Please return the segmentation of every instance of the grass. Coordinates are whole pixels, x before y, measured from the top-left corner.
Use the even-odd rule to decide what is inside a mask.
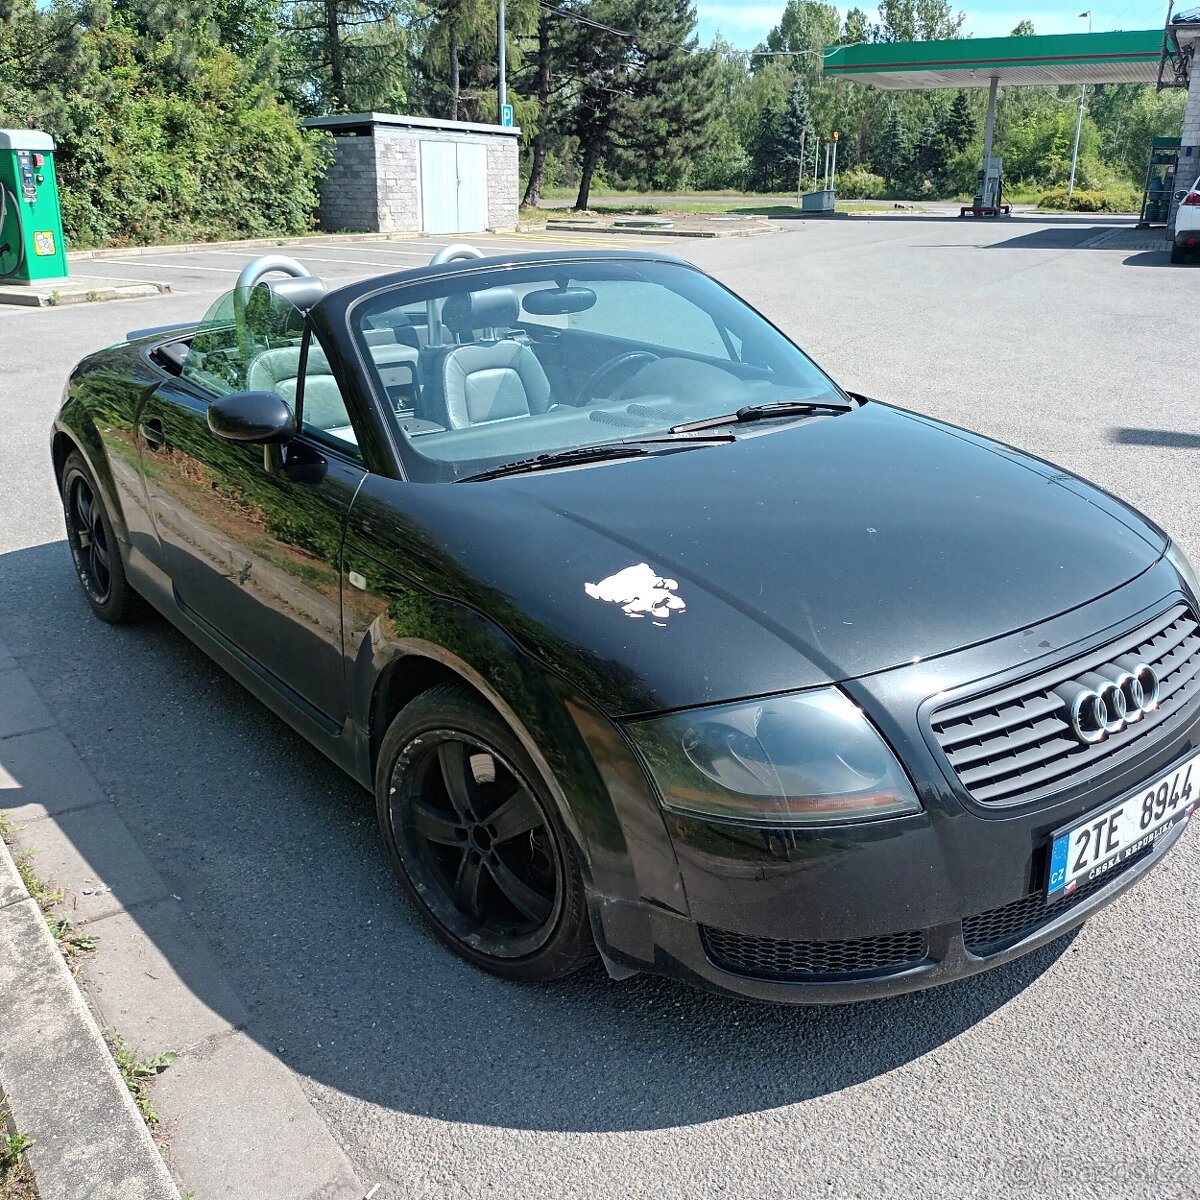
[[[57,909],[64,896],[63,890],[43,882],[32,869],[32,852],[21,851],[13,853],[17,869],[30,895],[38,906],[62,954],[73,974],[77,971],[81,958],[96,948],[96,938],[77,930]],[[159,1115],[150,1102],[149,1083],[175,1060],[177,1054],[171,1050],[149,1058],[142,1058],[130,1048],[119,1033],[113,1030],[104,1030],[104,1037],[122,1077],[147,1125],[153,1127],[159,1122]],[[0,1200],[37,1200],[35,1191],[6,1191],[6,1164],[10,1158],[16,1163],[30,1143],[22,1134],[12,1134],[0,1139]],[[0,838],[14,850],[11,823],[0,813]],[[5,1109],[0,1106],[0,1130],[4,1127]]]
[[[786,203],[756,204],[739,201],[706,201],[676,202],[669,200],[647,203],[606,204],[581,212],[571,209],[521,209],[523,218],[528,219],[533,217],[567,219],[582,217],[681,215],[706,214],[752,216],[773,216],[802,215],[803,211],[798,205]],[[894,202],[868,200],[838,200],[837,211],[848,213],[878,213],[895,211]]]
[[[732,189],[714,190],[694,189],[682,194],[701,196],[745,198],[768,198],[776,193],[747,193]],[[620,191],[610,187],[593,185],[589,192],[591,196],[601,198],[618,198],[634,195],[662,195],[665,200],[670,200],[670,193],[656,193]],[[578,187],[547,186],[542,189],[543,197],[550,199],[571,199],[577,196]],[[788,195],[792,193],[778,193],[778,195]]]
[[[176,1052],[170,1051],[148,1058],[142,1058],[126,1044],[120,1034],[112,1030],[104,1030],[104,1036],[122,1077],[147,1125],[152,1127],[158,1123],[160,1118],[150,1101],[149,1086],[152,1080],[169,1066],[176,1059]]]
[[[18,871],[30,895],[38,906],[69,968],[74,974],[82,957],[96,948],[96,938],[76,928],[70,920],[57,909],[64,898],[63,890],[41,880],[33,870],[33,852],[15,850],[10,823],[0,813],[0,838],[14,850],[14,860]]]
[[[33,1143],[29,1137],[13,1129],[11,1111],[0,1097],[0,1200],[37,1200],[37,1193],[31,1171],[25,1159],[25,1152]]]

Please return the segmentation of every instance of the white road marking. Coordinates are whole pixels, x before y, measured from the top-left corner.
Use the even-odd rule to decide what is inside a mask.
[[[178,264],[162,262],[155,262],[154,269],[163,268],[179,270],[212,272],[237,274],[241,272],[239,268],[230,268],[210,267],[192,264]],[[93,260],[91,265],[100,266],[115,264],[122,267],[126,266],[143,267],[146,263],[146,258],[140,256],[134,259],[107,258],[100,260]]]

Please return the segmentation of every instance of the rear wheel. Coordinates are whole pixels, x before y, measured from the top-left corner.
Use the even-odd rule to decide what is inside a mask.
[[[119,544],[95,483],[85,461],[77,451],[72,451],[65,461],[60,481],[67,538],[78,577],[87,601],[97,616],[109,623],[123,623],[140,618],[148,611],[145,602],[132,588],[127,581]]]
[[[1177,245],[1173,243],[1170,252],[1170,262],[1177,265],[1185,262],[1187,253],[1185,248]]]
[[[395,718],[382,743],[376,774],[377,808],[381,829],[397,874],[436,934],[462,957],[488,971],[514,980],[539,981],[567,975],[594,957],[581,876],[550,797],[527,753],[502,719],[464,684],[439,685],[413,700]]]

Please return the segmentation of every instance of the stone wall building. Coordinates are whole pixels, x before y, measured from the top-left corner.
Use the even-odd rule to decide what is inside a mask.
[[[520,129],[513,127],[376,113],[363,113],[308,119],[306,126],[328,131],[333,137],[333,161],[321,183],[320,225],[327,232],[374,232],[471,233],[487,229],[510,230],[517,226],[519,202],[518,146]]]
[[[1173,230],[1176,212],[1182,195],[1200,175],[1200,64],[1197,60],[1197,47],[1200,43],[1200,23],[1182,23],[1169,26],[1173,51],[1177,46],[1179,54],[1175,61],[1176,79],[1187,79],[1187,98],[1181,131],[1175,181],[1175,191],[1167,226],[1168,230]]]

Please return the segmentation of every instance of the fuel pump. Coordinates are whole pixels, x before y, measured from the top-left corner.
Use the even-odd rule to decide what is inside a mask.
[[[54,141],[48,133],[32,130],[0,130],[0,283],[35,284],[65,280],[68,273],[58,193],[54,169]]]

